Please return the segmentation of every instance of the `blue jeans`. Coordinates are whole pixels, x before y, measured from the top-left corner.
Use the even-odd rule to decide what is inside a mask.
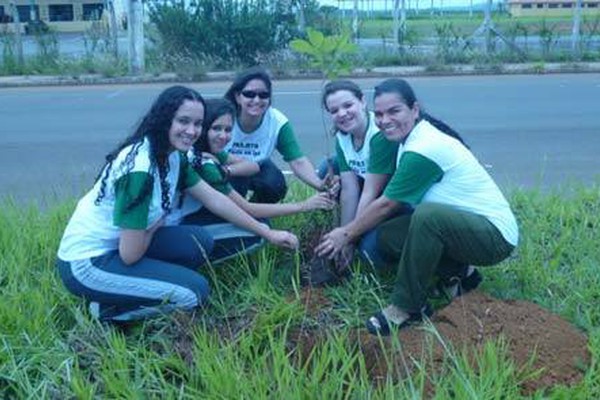
[[[185,225],[200,226],[212,237],[214,244],[210,258],[211,264],[217,264],[242,254],[248,254],[258,249],[265,243],[264,239],[252,233],[240,228],[213,214],[204,207],[198,211],[185,217],[181,224]],[[269,223],[265,220],[259,220],[264,223]]]
[[[327,174],[330,165],[332,166],[334,175],[338,175],[340,174],[339,170],[339,166],[337,162],[337,159],[335,155],[333,155],[321,161],[317,168],[317,175],[320,179],[324,179]]]
[[[207,261],[207,255],[211,253],[214,244],[212,238],[201,226],[165,226],[157,230],[145,255],[133,265],[126,265],[121,259],[117,250],[89,259],[70,261],[57,260],[57,267],[63,283],[70,292],[93,303],[96,307],[92,314],[99,319],[107,321],[130,321],[163,314],[178,309],[189,310],[199,306],[207,299],[210,291],[207,280],[196,269]]]
[[[276,203],[282,200],[286,196],[287,190],[287,184],[282,171],[269,159],[259,162],[260,169],[258,173],[250,177],[232,177],[228,180],[235,190],[241,195],[245,197],[249,190],[253,190],[253,195],[250,201],[257,203]]]

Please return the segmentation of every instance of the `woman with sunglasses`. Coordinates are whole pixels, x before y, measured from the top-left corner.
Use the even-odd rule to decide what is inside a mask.
[[[282,172],[271,160],[272,153],[277,150],[298,178],[310,186],[320,191],[327,190],[326,179],[319,179],[312,163],[302,152],[295,137],[293,129],[287,117],[271,105],[272,95],[272,82],[266,70],[260,67],[253,67],[239,73],[224,96],[235,105],[237,113],[231,140],[225,149],[229,153],[259,164],[259,172],[249,177],[246,175],[246,171],[240,171],[236,168],[231,168],[230,181],[234,188],[244,197],[249,190],[253,191],[252,201],[258,203],[277,203],[285,197],[287,190],[287,185]]]

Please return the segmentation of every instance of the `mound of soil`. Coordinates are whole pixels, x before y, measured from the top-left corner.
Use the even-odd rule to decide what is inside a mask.
[[[504,301],[493,298],[478,291],[474,291],[459,298],[443,309],[437,310],[431,320],[446,345],[458,351],[466,349],[474,354],[482,350],[484,344],[489,341],[497,341],[502,338],[506,343],[509,356],[519,369],[533,360],[528,370],[542,370],[540,374],[520,384],[523,394],[529,394],[540,388],[549,388],[558,384],[571,385],[581,380],[584,374],[583,370],[590,362],[586,336],[566,321],[532,303],[523,301]],[[424,355],[429,355],[426,360],[433,368],[440,367],[446,360],[446,352],[440,342],[430,331],[418,326],[413,326],[397,332],[402,347],[403,357],[390,357],[398,361],[392,376],[407,370],[401,360],[423,360]],[[352,334],[351,342],[356,343],[363,353],[366,366],[374,383],[385,380],[389,370],[383,352],[392,351],[391,338],[383,338],[383,348],[380,339],[361,329],[358,334]],[[291,332],[290,345],[298,348],[300,357],[308,356],[313,348],[326,337],[322,331],[313,329],[300,329]],[[331,308],[331,303],[320,291],[313,289],[304,292],[303,298],[308,314],[315,314]]]

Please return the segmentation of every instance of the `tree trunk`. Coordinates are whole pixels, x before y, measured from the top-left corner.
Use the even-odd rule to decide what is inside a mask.
[[[573,57],[575,60],[579,60],[581,56],[580,34],[581,24],[581,12],[582,0],[576,0],[576,4],[574,12],[573,21],[572,35],[571,48]]]
[[[353,14],[352,27],[353,36],[356,41],[358,38],[358,0],[354,0]]]
[[[109,15],[110,33],[111,51],[116,61],[118,58],[118,29],[117,25],[116,14],[114,6],[114,0],[108,0],[108,9]]]
[[[400,0],[394,0],[393,11],[393,37],[394,43],[398,46],[400,45],[399,38],[400,27],[399,18],[399,11],[400,5],[399,7]]]
[[[15,44],[17,56],[17,61],[19,69],[23,68],[24,63],[23,46],[21,30],[21,26],[19,14],[15,3],[11,0],[10,6],[12,13],[13,17],[15,37]]]
[[[143,5],[142,0],[129,0],[129,19],[128,23],[129,51],[129,72],[133,75],[139,75],[144,73],[144,40],[143,17]]]

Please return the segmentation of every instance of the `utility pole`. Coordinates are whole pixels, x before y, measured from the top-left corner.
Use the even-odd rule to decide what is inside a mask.
[[[129,13],[128,29],[129,47],[129,72],[133,75],[139,75],[144,73],[144,40],[143,17],[143,5],[142,0],[129,0],[128,3]]]
[[[22,68],[24,64],[23,47],[20,18],[15,2],[11,0],[10,4],[10,8],[12,12],[13,17],[16,46],[17,58],[17,62],[20,69]]]

